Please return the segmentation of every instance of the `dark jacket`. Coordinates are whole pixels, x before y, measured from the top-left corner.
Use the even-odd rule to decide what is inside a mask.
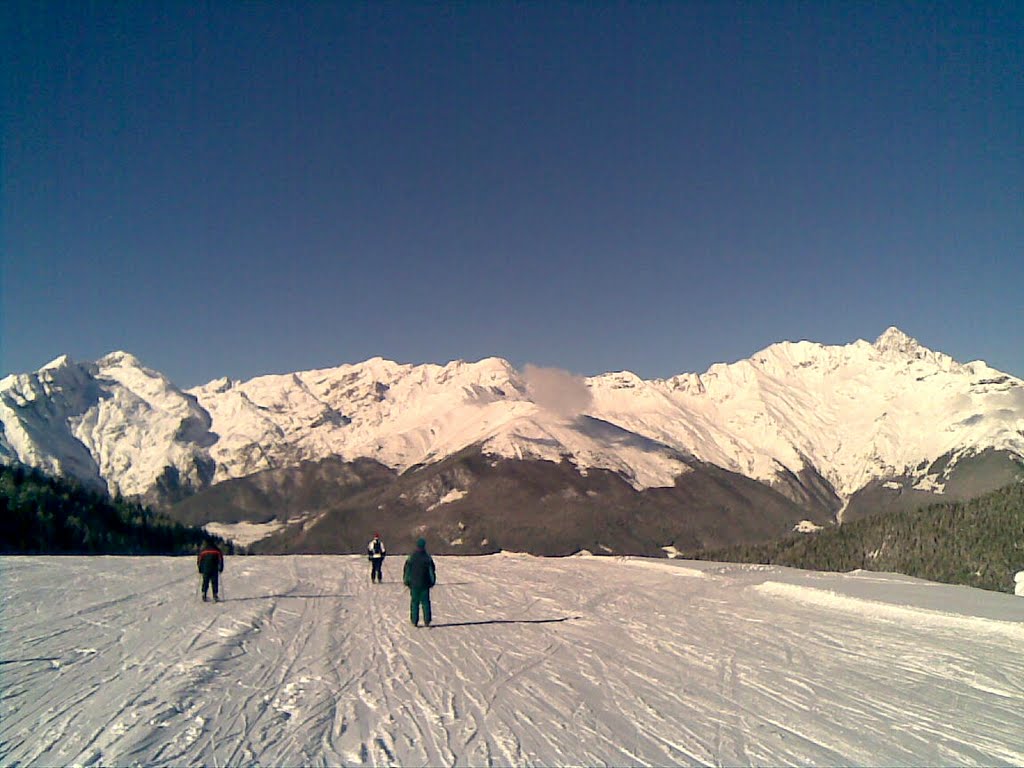
[[[204,548],[199,554],[197,560],[198,571],[205,575],[212,575],[223,571],[224,567],[224,557],[222,551],[215,545]]]
[[[424,549],[417,549],[406,560],[403,573],[403,581],[406,586],[414,590],[420,591],[433,587],[436,582],[436,576],[434,563],[430,555]]]

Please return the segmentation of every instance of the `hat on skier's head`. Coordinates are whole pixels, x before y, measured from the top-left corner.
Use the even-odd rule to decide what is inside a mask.
[[[374,538],[380,538],[380,534],[375,532],[374,534]]]
[[[418,549],[425,549],[426,547],[426,540],[422,537],[417,540],[416,545]]]

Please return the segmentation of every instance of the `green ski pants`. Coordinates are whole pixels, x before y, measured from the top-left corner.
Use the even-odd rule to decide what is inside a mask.
[[[430,588],[420,589],[410,588],[411,601],[410,608],[410,618],[413,625],[418,625],[421,605],[422,605],[424,621],[426,625],[430,625],[432,617],[431,613],[430,592]]]

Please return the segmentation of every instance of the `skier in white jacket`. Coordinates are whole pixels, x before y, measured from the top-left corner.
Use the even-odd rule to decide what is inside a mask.
[[[373,538],[369,543],[367,548],[368,558],[371,564],[371,583],[375,581],[379,583],[382,581],[382,565],[386,555],[386,549],[383,542],[380,537],[379,533],[375,533]]]

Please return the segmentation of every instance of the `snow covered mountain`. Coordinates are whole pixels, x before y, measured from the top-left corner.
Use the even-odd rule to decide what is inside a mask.
[[[56,475],[72,477],[88,485],[105,487],[113,494],[174,498],[184,492],[207,486],[214,480],[215,465],[208,451],[218,440],[210,430],[210,416],[193,397],[177,389],[166,377],[145,367],[130,354],[116,351],[93,363],[75,363],[65,354],[32,374],[9,376],[0,381],[0,461],[18,461]]]
[[[581,476],[602,469],[621,477],[636,491],[673,487],[698,465],[712,465],[771,487],[797,504],[838,511],[868,488],[941,494],[960,466],[981,456],[999,456],[1002,474],[1020,469],[1024,455],[1024,382],[979,362],[963,364],[924,347],[894,327],[872,342],[827,346],[806,341],[777,343],[745,360],[662,380],[644,380],[626,371],[581,379],[560,371],[529,367],[522,371],[497,358],[443,365],[408,365],[375,358],[359,364],[237,381],[222,379],[184,392],[125,352],[115,352],[93,363],[76,363],[63,356],[35,373],[8,376],[0,382],[0,460],[21,462],[153,501],[172,502],[220,482],[325,459],[372,459],[399,474],[415,467],[438,464],[470,448],[503,460],[569,462]],[[441,484],[434,504],[470,489]]]
[[[826,346],[805,341],[779,343],[732,365],[715,365],[702,375],[688,374],[649,383],[629,374],[607,374],[591,381],[596,409],[609,421],[667,444],[691,447],[693,454],[705,461],[773,485],[791,473],[817,471],[844,502],[873,481],[908,477],[913,488],[941,493],[960,461],[990,451],[1024,457],[1024,382],[979,362],[964,364],[926,348],[896,328],[889,328],[872,344],[861,340],[845,346]]]

